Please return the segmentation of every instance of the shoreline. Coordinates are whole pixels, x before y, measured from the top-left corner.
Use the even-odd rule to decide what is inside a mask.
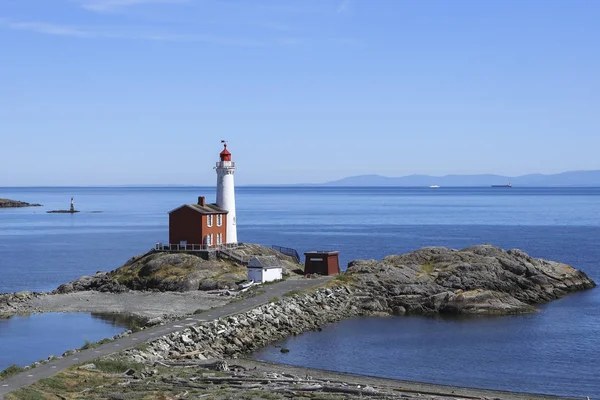
[[[307,374],[315,378],[348,382],[359,382],[373,386],[385,386],[397,388],[406,393],[411,393],[438,396],[442,395],[451,396],[458,396],[465,399],[498,398],[505,400],[578,400],[580,397],[567,397],[559,395],[523,392],[517,392],[502,390],[473,387],[447,385],[428,382],[405,380],[368,375],[364,375],[314,368],[304,367],[281,363],[275,363],[243,357],[231,361],[248,368],[254,367],[268,369],[275,372],[284,372],[300,375]]]
[[[13,208],[34,207],[39,207],[43,205],[36,203],[29,203],[21,201],[8,199],[0,198],[0,209],[5,208]]]
[[[355,385],[367,386],[379,391],[390,391],[390,396],[397,393],[399,398],[413,395],[422,399],[441,396],[450,396],[455,399],[472,399],[495,398],[509,400],[550,400],[575,398],[556,395],[536,394],[444,385],[426,382],[410,381],[354,374],[274,363],[250,359],[248,354],[239,356],[217,342],[207,343],[206,358],[199,355],[188,357],[185,350],[180,351],[182,346],[191,345],[187,350],[192,350],[196,344],[207,342],[206,335],[204,341],[190,335],[203,330],[210,335],[211,331],[225,338],[225,343],[236,346],[236,339],[247,343],[239,329],[244,326],[243,317],[247,315],[254,315],[261,323],[257,330],[260,334],[275,335],[265,340],[271,343],[290,334],[281,335],[268,327],[279,324],[272,317],[283,314],[281,307],[295,308],[298,297],[309,303],[298,305],[300,310],[310,312],[315,309],[310,304],[318,304],[325,309],[329,307],[331,311],[328,315],[321,314],[322,318],[311,314],[317,321],[313,328],[335,321],[327,321],[332,315],[336,321],[341,309],[335,306],[345,302],[353,295],[346,286],[321,287],[309,293],[304,292],[283,298],[275,303],[268,301],[261,305],[242,308],[239,312],[226,314],[217,320],[202,322],[173,332],[144,343],[142,351],[137,347],[126,349],[114,355],[138,363],[143,360],[135,359],[136,354],[147,353],[149,349],[156,348],[164,351],[165,357],[153,357],[144,361],[145,365],[168,363],[207,361],[222,360],[233,365],[242,365],[248,369],[255,368],[267,375],[278,374],[291,375],[303,377],[309,375],[311,384],[317,379],[322,382],[338,381],[343,387],[339,390]],[[362,316],[358,309],[352,311],[349,303],[349,312],[343,319]],[[200,318],[213,311],[207,311],[196,316]],[[302,315],[295,315],[296,322],[302,319]],[[363,398],[372,398],[367,393],[363,393]],[[268,343],[263,343],[257,348],[262,348]],[[119,337],[132,335],[128,333]],[[301,331],[307,331],[306,326]]]
[[[298,278],[260,287],[253,297],[241,297],[241,302],[231,301],[203,312],[184,313],[188,318],[166,323],[160,320],[157,327],[122,335],[113,342],[99,347],[96,353],[81,358],[85,351],[79,351],[76,358],[71,358],[73,352],[66,352],[59,361],[66,368],[84,360],[91,361],[106,355],[114,362],[141,366],[162,365],[197,364],[210,361],[235,363],[255,351],[287,337],[312,330],[318,330],[326,324],[360,316],[419,315],[439,315],[452,309],[457,314],[466,309],[465,314],[480,315],[485,312],[492,315],[500,311],[506,314],[528,312],[535,308],[532,304],[540,304],[565,295],[569,292],[594,287],[594,283],[583,273],[567,265],[532,258],[519,251],[506,252],[489,246],[481,246],[461,251],[436,248],[426,248],[414,253],[388,257],[380,262],[373,260],[360,260],[352,263],[353,272],[341,274],[334,278],[317,280]],[[464,277],[471,273],[479,274],[482,270],[494,273],[477,277],[479,282],[487,282],[485,276],[505,276],[509,270],[517,283],[523,283],[525,275],[533,280],[525,293],[518,284],[508,288],[503,293],[480,289],[450,290],[437,283],[437,279],[449,279],[456,276]],[[113,307],[118,296],[132,293],[105,293],[88,291],[62,294],[30,294],[33,298],[26,301],[51,298],[70,299],[74,297],[101,296],[111,299]],[[450,256],[462,257],[460,266],[464,266],[465,258],[470,257],[477,268],[457,269],[446,263]],[[392,379],[360,376],[360,379],[377,379],[381,382],[400,381]],[[147,309],[150,302],[158,303],[154,300],[138,301],[137,305]],[[165,296],[165,292],[141,292],[146,296]],[[297,368],[283,364],[272,364],[285,371]],[[419,387],[419,393],[429,384],[422,382],[410,382]],[[190,297],[190,292],[166,295],[178,297]],[[516,399],[522,394],[509,392],[506,398]],[[31,376],[48,365],[28,370]],[[530,305],[517,299],[524,296],[530,300]],[[456,387],[460,390],[484,390],[484,389]],[[48,377],[57,372],[45,369]],[[206,376],[206,382],[220,381]],[[343,392],[343,388],[324,388]],[[435,264],[436,257],[441,257],[442,261]],[[550,395],[536,398],[558,398]],[[501,262],[493,262],[492,254]],[[12,296],[28,297],[23,293]]]

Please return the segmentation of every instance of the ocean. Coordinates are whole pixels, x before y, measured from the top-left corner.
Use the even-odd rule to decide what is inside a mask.
[[[505,248],[520,248],[531,255],[569,263],[600,283],[600,245],[600,188],[481,188],[299,187],[236,187],[238,238],[243,242],[292,247],[301,252],[316,250],[339,250],[342,268],[353,259],[379,259],[387,255],[407,252],[425,246],[444,246],[462,248],[485,242]],[[259,359],[365,375],[506,390],[600,398],[600,289],[591,289],[540,307],[539,314],[486,318],[431,318],[401,317],[356,319],[329,325],[320,332],[311,332],[279,342],[291,351],[285,355],[272,345],[254,356]],[[39,203],[44,207],[0,210],[0,292],[47,291],[80,276],[116,268],[132,257],[168,240],[168,212],[182,204],[196,201],[199,194],[214,202],[215,187],[91,187],[37,188],[0,188],[0,197]],[[0,320],[0,370],[12,364],[25,365],[125,330],[125,324],[107,317],[85,314],[44,314]],[[80,214],[46,214],[47,210],[68,208],[71,195]]]

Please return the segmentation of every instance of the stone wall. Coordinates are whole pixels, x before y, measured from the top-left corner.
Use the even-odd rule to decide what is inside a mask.
[[[184,358],[190,359],[229,358],[252,352],[280,339],[312,330],[317,330],[325,324],[366,314],[356,302],[356,298],[348,287],[323,288],[307,294],[297,294],[263,305],[244,313],[189,327],[182,330],[156,339],[148,343],[126,351],[127,355],[137,362]]]

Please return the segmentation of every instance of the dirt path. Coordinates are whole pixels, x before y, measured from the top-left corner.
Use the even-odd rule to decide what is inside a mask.
[[[48,295],[32,299],[19,305],[19,312],[79,312],[112,313],[124,314],[151,319],[159,317],[179,317],[191,314],[198,310],[205,310],[215,307],[220,307],[232,300],[232,296],[222,296],[201,291],[184,292],[180,293],[174,292],[143,292],[107,293],[92,291],[63,294]]]

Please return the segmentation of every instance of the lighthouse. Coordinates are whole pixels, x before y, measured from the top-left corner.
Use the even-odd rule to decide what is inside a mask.
[[[223,140],[224,148],[220,154],[220,161],[216,162],[217,181],[216,204],[218,207],[228,212],[226,220],[226,244],[232,244],[237,243],[236,213],[235,202],[234,180],[235,164],[231,159],[231,154],[227,149],[227,142]]]

